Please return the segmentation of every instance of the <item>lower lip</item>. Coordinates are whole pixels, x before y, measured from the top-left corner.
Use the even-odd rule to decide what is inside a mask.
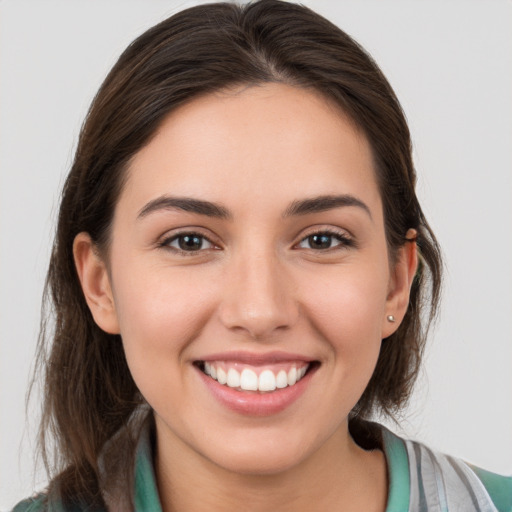
[[[315,368],[307,373],[301,380],[294,385],[266,393],[261,393],[249,391],[240,391],[218,383],[218,382],[205,374],[197,367],[198,373],[209,390],[220,403],[231,410],[241,414],[255,416],[268,416],[279,413],[294,403],[303,394],[311,380]]]

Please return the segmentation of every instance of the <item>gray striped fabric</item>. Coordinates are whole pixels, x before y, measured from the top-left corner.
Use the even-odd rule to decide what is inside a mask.
[[[410,497],[410,512],[498,512],[483,484],[470,467],[460,460],[434,452],[422,444],[404,439],[409,459],[411,492]]]

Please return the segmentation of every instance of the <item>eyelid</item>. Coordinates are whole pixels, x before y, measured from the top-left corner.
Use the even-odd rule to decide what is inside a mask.
[[[215,237],[210,234],[205,234],[203,229],[195,226],[188,227],[178,228],[168,231],[157,239],[156,245],[160,248],[168,249],[178,253],[184,253],[188,255],[201,253],[208,250],[217,249],[215,250],[221,249],[220,243],[215,240]],[[181,236],[185,236],[186,235],[191,235],[200,237],[208,242],[213,246],[208,248],[195,251],[184,251],[178,248],[169,246],[171,242],[177,239]]]
[[[326,252],[349,248],[352,247],[356,247],[356,241],[353,235],[347,230],[342,228],[330,226],[313,226],[302,232],[298,238],[298,241],[293,244],[293,248],[302,248],[298,246],[308,238],[315,235],[328,235],[337,238],[341,243],[333,247],[321,250],[317,249],[310,249],[316,252]]]
[[[185,233],[176,235],[168,239],[166,243],[166,247],[171,247],[181,252],[198,252],[210,249],[214,247],[214,244],[207,238],[202,235],[195,233]],[[199,238],[202,240],[202,244],[206,243],[210,247],[201,247],[201,249],[186,251],[172,245],[182,237],[186,236],[190,236],[195,238]]]

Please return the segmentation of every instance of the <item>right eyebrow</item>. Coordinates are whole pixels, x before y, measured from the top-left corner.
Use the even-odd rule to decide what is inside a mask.
[[[232,219],[232,214],[227,209],[220,205],[212,202],[186,197],[180,197],[164,195],[148,202],[139,212],[137,218],[141,219],[155,212],[165,210],[179,210],[222,219]]]

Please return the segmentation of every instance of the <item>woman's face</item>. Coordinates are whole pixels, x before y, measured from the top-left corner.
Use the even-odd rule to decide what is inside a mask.
[[[175,447],[229,470],[245,473],[273,473],[295,466],[329,446],[337,434],[347,437],[347,416],[361,396],[374,370],[382,340],[394,331],[405,310],[399,298],[409,290],[388,260],[381,200],[374,173],[371,151],[368,142],[340,110],[315,93],[275,83],[206,95],[176,110],[167,118],[149,144],[134,156],[115,212],[107,275],[103,275],[112,301],[111,315],[94,314],[103,329],[121,334],[129,367],[138,387],[155,412],[159,447]],[[385,319],[390,313],[398,317],[395,325]]]

